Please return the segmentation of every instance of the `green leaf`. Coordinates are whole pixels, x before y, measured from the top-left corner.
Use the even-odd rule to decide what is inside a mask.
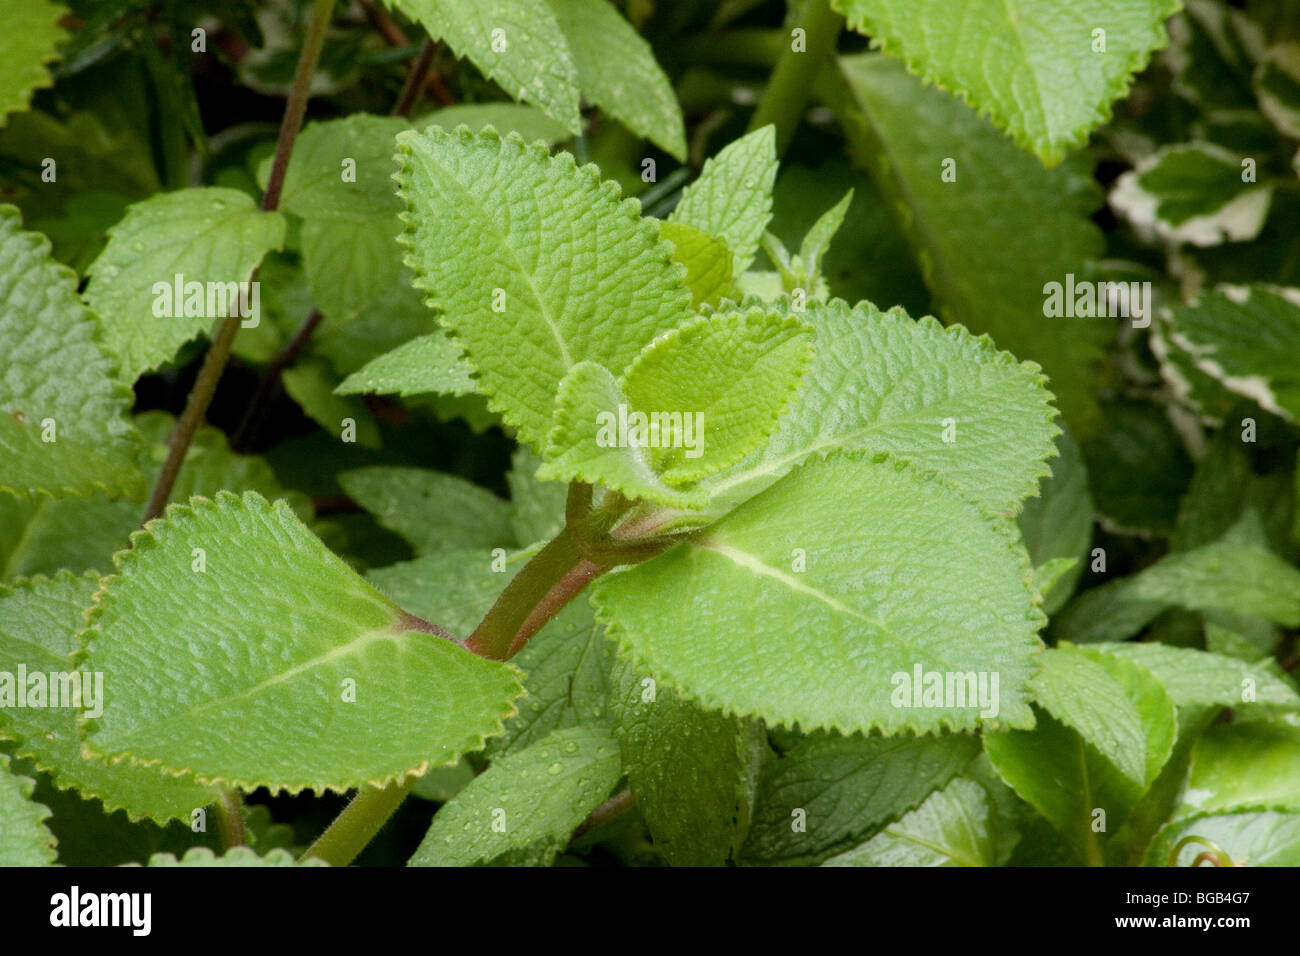
[[[87,748],[97,755],[155,765],[168,772],[240,788],[344,790],[365,784],[382,785],[452,760],[498,732],[521,688],[514,668],[471,655],[383,597],[312,536],[282,501],[272,505],[253,492],[240,498],[223,492],[211,501],[195,497],[189,506],[171,506],[162,519],[133,537],[133,548],[117,556],[118,574],[103,584],[82,637],[82,670],[103,672],[106,686],[115,688],[100,717],[85,721]],[[166,662],[179,660],[204,679],[177,683]]]
[[[1214,725],[1199,738],[1192,756],[1191,771],[1178,815],[1188,815],[1206,812],[1273,809],[1300,810],[1300,729],[1277,721]]]
[[[56,860],[55,839],[44,823],[51,816],[48,809],[30,799],[35,785],[33,780],[10,773],[9,756],[0,752],[0,867],[52,866]]]
[[[405,344],[372,360],[359,370],[348,376],[334,391],[342,395],[363,393],[392,394],[407,396],[431,393],[460,396],[474,394],[476,390],[471,368],[465,360],[460,348],[446,332],[440,331],[410,340]]]
[[[1153,53],[1168,42],[1163,22],[1179,10],[1179,0],[1076,0],[1065,9],[1055,0],[976,0],[963,6],[958,17],[944,0],[832,0],[832,6],[846,16],[850,27],[870,36],[876,46],[904,61],[911,72],[961,97],[1049,166],[1059,163],[1068,149],[1084,144],[1090,131],[1109,119],[1111,104],[1126,93],[1133,75],[1143,69]],[[1097,29],[1105,31],[1100,51]]]
[[[992,336],[999,346],[1041,364],[1051,378],[1052,392],[1078,438],[1098,425],[1091,368],[1114,323],[1110,320],[1048,317],[1046,285],[1066,282],[1069,275],[1087,279],[1088,262],[1102,253],[1101,233],[1088,219],[1100,201],[1094,180],[1072,164],[1051,172],[1008,142],[964,105],[939,91],[925,88],[888,57],[865,55],[839,59],[848,95],[838,108],[852,149],[876,180],[913,247],[943,319]],[[955,181],[943,181],[946,160],[951,160]]]
[[[521,444],[512,456],[512,467],[506,478],[510,489],[512,508],[511,524],[517,541],[529,544],[539,541],[547,541],[556,536],[564,526],[567,489],[562,483],[540,481],[535,474],[543,461]]]
[[[327,866],[322,860],[310,859],[299,862],[288,850],[280,848],[271,850],[264,855],[259,855],[250,847],[234,847],[219,856],[205,846],[189,850],[179,859],[172,853],[159,853],[151,855],[146,865],[150,867],[239,867],[260,867]]]
[[[772,193],[778,166],[775,147],[775,127],[769,125],[748,134],[730,144],[706,162],[698,179],[684,190],[680,201],[668,221],[685,223],[709,235],[724,239],[733,254],[732,275],[740,276],[752,262],[772,213]]]
[[[660,693],[655,681],[619,660],[611,677],[610,706],[629,784],[657,850],[674,866],[721,866],[737,851],[749,825],[761,755],[766,745],[758,723],[706,710],[666,688]]]
[[[585,98],[638,135],[652,141],[681,162],[686,160],[685,132],[681,112],[672,85],[655,59],[650,46],[608,0],[546,0],[565,37],[575,66],[578,83]]]
[[[103,319],[107,346],[120,357],[122,374],[131,380],[171,359],[179,347],[226,316],[238,314],[249,324],[261,319],[254,309],[259,299],[243,302],[229,284],[247,282],[266,253],[283,247],[286,221],[278,212],[262,212],[250,196],[238,190],[219,187],[200,187],[159,194],[132,205],[121,221],[109,231],[108,245],[87,271],[86,303]],[[191,287],[193,283],[204,283],[202,299]],[[177,276],[183,276],[181,294],[176,296]]]
[[[1202,815],[1175,821],[1162,828],[1148,850],[1146,861],[1147,866],[1168,866],[1175,848],[1186,837],[1200,838],[1181,847],[1173,865],[1191,866],[1200,853],[1210,850],[1203,841],[1209,841],[1221,849],[1239,866],[1300,866],[1300,813],[1266,811]]]
[[[57,787],[75,789],[84,796],[99,798],[108,812],[123,808],[132,820],[148,817],[160,822],[172,819],[189,821],[192,811],[212,803],[214,792],[191,781],[161,774],[157,769],[123,764],[109,768],[99,761],[83,759],[78,730],[78,716],[104,706],[103,690],[112,686],[98,682],[92,677],[82,687],[81,706],[14,707],[0,688],[0,734],[19,741],[15,755],[32,758],[38,768],[47,771]],[[77,649],[76,635],[84,626],[83,611],[90,606],[100,581],[94,574],[77,578],[64,572],[53,579],[39,578],[17,582],[14,586],[0,588],[0,671],[15,675],[23,667],[29,675],[71,674],[77,669],[70,656]]]
[[[1044,696],[1043,704],[1059,712],[1038,711],[1036,728],[984,734],[984,748],[999,776],[1061,833],[1080,858],[1095,865],[1104,860],[1104,835],[1114,833],[1145,794],[1170,755],[1176,734],[1175,707],[1157,679],[1143,667],[1118,657],[1094,652],[1088,655],[1121,688],[1130,705],[1121,716],[1122,724],[1114,729],[1105,727],[1105,703],[1088,698],[1102,681],[1076,682],[1071,700],[1068,687]],[[1114,764],[1114,758],[1121,759],[1129,773]],[[1113,705],[1113,694],[1108,691],[1105,698]]]
[[[1179,709],[1240,707],[1248,703],[1269,712],[1300,710],[1300,695],[1285,682],[1262,667],[1234,658],[1189,648],[1180,648],[1148,642],[1114,644],[1106,643],[1094,645],[1097,650],[1134,661],[1155,675]]]
[[[1258,616],[1289,627],[1300,626],[1300,571],[1259,545],[1243,543],[1226,534],[1220,541],[1187,551],[1172,553],[1138,573],[1111,581],[1082,593],[1053,620],[1056,635],[1080,643],[1123,640],[1137,633],[1165,609],[1175,606],[1195,611],[1221,611]]]
[[[4,36],[0,40],[0,59],[6,66],[0,85],[0,127],[4,124],[7,114],[26,108],[34,91],[52,85],[45,65],[58,58],[57,46],[67,37],[58,20],[67,12],[63,7],[47,0],[0,0],[0,20],[7,24]]]
[[[988,338],[975,338],[961,328],[945,329],[929,317],[914,322],[900,309],[882,313],[867,302],[852,308],[837,300],[824,304],[810,302],[807,311],[795,314],[816,330],[816,347],[802,391],[766,445],[731,469],[705,480],[719,510],[746,500],[813,455],[839,448],[889,452],[913,460],[921,469],[937,471],[963,488],[967,495],[997,511],[1010,513],[1048,471],[1044,461],[1052,452],[1054,414],[1040,369],[997,350]]]
[[[1061,608],[1074,590],[1085,565],[1092,537],[1093,503],[1088,488],[1088,473],[1078,447],[1068,432],[1063,432],[1056,439],[1057,457],[1051,460],[1052,474],[1041,482],[1038,496],[1027,499],[1017,522],[1032,562],[1040,571],[1054,562],[1074,562],[1066,566],[1057,565],[1054,569],[1060,575],[1050,587],[1040,579],[1044,595],[1044,612],[1051,615]]]
[[[503,547],[514,544],[509,505],[485,489],[456,476],[427,469],[380,466],[339,473],[338,479],[345,492],[381,524],[410,542],[418,554],[449,550]]]
[[[766,862],[816,862],[859,841],[880,824],[900,817],[963,770],[979,751],[979,739],[973,735],[869,737],[816,733],[807,735],[763,773],[752,826],[743,850],[745,858]]]
[[[1292,139],[1300,138],[1300,43],[1291,42],[1272,45],[1254,72],[1253,83],[1260,109],[1281,133]]]
[[[354,441],[365,448],[378,448],[383,443],[378,426],[364,401],[351,394],[337,394],[339,380],[324,360],[309,356],[282,370],[281,377],[286,392],[302,409],[304,413],[328,433],[346,441]]]
[[[907,814],[867,842],[825,862],[825,866],[970,866],[985,867],[998,865],[996,840],[992,824],[993,811],[991,799],[985,788],[972,780],[956,779],[944,789],[932,794],[921,806]]]
[[[1300,421],[1300,371],[1295,360],[1300,351],[1300,298],[1294,290],[1274,290],[1261,286],[1250,286],[1243,289],[1230,287],[1204,295],[1191,305],[1175,307],[1168,318],[1168,340],[1192,359],[1197,368],[1216,379],[1227,389],[1252,400],[1265,409],[1293,422]]]
[[[1157,682],[1137,664],[1064,642],[1042,654],[1042,669],[1034,681],[1036,701],[1083,738],[1091,747],[1136,785],[1144,789],[1154,778],[1169,756],[1173,741],[1174,705]]]
[[[886,455],[838,452],[811,460],[695,538],[654,559],[599,579],[592,594],[599,615],[635,666],[713,709],[762,717],[770,723],[845,731],[970,729],[982,715],[1017,727],[1030,719],[1025,685],[1034,670],[1042,615],[1032,603],[1033,576],[1018,538],[1005,519],[994,519],[940,479]],[[905,691],[916,670],[951,675],[952,706],[928,706]],[[960,673],[969,675],[972,690],[984,674],[985,700],[968,699]]]
[[[570,128],[533,107],[507,102],[462,103],[441,108],[420,118],[416,125],[421,128],[432,124],[450,132],[462,124],[477,132],[491,126],[502,133],[516,132],[527,141],[542,140],[551,145],[571,137],[574,133]]]
[[[1267,217],[1272,196],[1271,186],[1243,183],[1241,157],[1207,142],[1169,146],[1140,161],[1136,169],[1119,177],[1110,196],[1110,204],[1125,217],[1144,240],[1211,246],[1227,241],[1247,241],[1258,236]]]
[[[598,484],[631,498],[679,509],[697,509],[705,504],[708,495],[704,491],[671,487],[657,471],[649,448],[636,443],[636,434],[629,425],[623,436],[622,413],[630,416],[630,404],[621,384],[605,367],[593,362],[581,362],[573,367],[561,382],[556,400],[555,423],[545,448],[546,461],[536,472],[539,479]],[[700,450],[699,427],[695,424],[695,435],[689,438],[691,445]],[[608,423],[607,416],[612,416],[613,425]],[[688,408],[682,415],[692,415]]]
[[[1081,441],[1081,450],[1089,467],[1090,487],[1097,511],[1113,526],[1130,532],[1164,535],[1173,530],[1178,508],[1177,502],[1191,478],[1192,465],[1178,431],[1174,428],[1164,407],[1149,402],[1114,400],[1101,404],[1105,430]]]
[[[519,713],[507,721],[504,734],[489,741],[489,754],[512,753],[529,746],[553,730],[576,726],[602,727],[609,722],[610,664],[615,649],[602,628],[595,624],[589,601],[579,599],[569,604],[511,660],[524,672],[526,694],[518,703]]]
[[[519,854],[528,865],[547,865],[563,847],[572,833],[611,792],[622,773],[618,745],[606,730],[577,727],[554,731],[529,748],[498,759],[437,813],[432,825],[410,861],[411,866],[462,866],[491,861],[505,854]]]
[[[666,221],[660,224],[660,236],[674,245],[674,260],[687,267],[685,282],[692,293],[692,306],[698,308],[702,305],[716,306],[732,291],[732,254],[724,241],[711,236],[686,223]]]
[[[805,235],[798,254],[799,264],[802,270],[803,286],[807,291],[814,287],[822,280],[821,271],[822,261],[830,246],[832,240],[841,227],[854,197],[854,192],[851,188],[839,202],[825,212],[813,225]]]
[[[89,496],[96,487],[114,496],[140,494],[145,483],[134,461],[140,439],[127,418],[132,392],[116,375],[114,357],[103,347],[99,323],[77,298],[75,275],[49,258],[50,242],[38,234],[22,231],[20,214],[13,206],[0,205],[0,354],[5,355],[6,371],[0,382],[0,490],[24,497],[40,494]]]
[[[684,268],[672,262],[670,245],[659,241],[654,223],[640,219],[635,201],[619,202],[617,186],[601,182],[596,167],[576,167],[571,156],[548,157],[541,146],[526,146],[517,135],[501,138],[491,131],[475,136],[463,128],[452,135],[432,127],[421,134],[399,134],[400,190],[408,205],[405,241],[417,284],[445,309],[444,321],[477,371],[479,388],[523,440],[540,449],[550,428],[555,394],[560,380],[577,362],[594,361],[615,372],[624,368],[648,340],[686,320],[690,294],[683,282]]]
[[[131,501],[112,501],[99,492],[89,498],[27,499],[0,496],[0,580],[55,572],[64,569],[77,573],[92,569],[104,574],[112,570],[112,555],[128,545],[130,534],[139,527],[141,505]],[[185,501],[194,494],[210,496],[221,490],[254,490],[271,499],[286,498],[303,519],[312,517],[311,503],[302,493],[286,491],[263,459],[231,453],[224,433],[211,427],[196,431],[169,496],[169,502]],[[152,484],[166,457],[166,445],[176,421],[169,414],[155,411],[137,416],[135,420],[147,443],[144,470]]]
[[[427,620],[434,621],[453,634],[468,635],[491,607],[496,598],[535,550],[531,549],[502,556],[489,551],[449,551],[433,553],[412,560],[368,571],[367,580],[403,608]]]
[[[402,228],[398,215],[402,208],[392,183],[396,135],[412,125],[406,118],[357,113],[340,119],[309,123],[296,139],[283,187],[280,208],[303,218],[301,241],[303,259],[314,302],[331,321],[346,321],[394,286],[410,280],[402,275],[401,250],[395,240]],[[259,168],[258,180],[263,189],[268,179],[272,158],[268,157]]]
[[[531,0],[498,0],[490,8],[475,0],[389,0],[389,4],[422,24],[432,38],[444,40],[458,56],[466,58],[514,99],[531,102],[575,132],[580,129],[577,71],[564,36],[549,5]]]
[[[702,317],[654,339],[616,381],[603,367],[584,362],[562,382],[547,452],[548,461],[538,472],[538,478],[602,483],[627,495],[679,507],[703,500],[702,496],[663,488],[692,482],[733,464],[764,440],[794,397],[812,353],[812,330],[794,319],[756,309]]]

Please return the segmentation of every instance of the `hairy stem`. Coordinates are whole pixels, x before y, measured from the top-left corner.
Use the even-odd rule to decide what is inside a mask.
[[[573,834],[570,843],[575,842],[596,828],[628,811],[635,805],[636,799],[634,794],[628,789],[623,789],[611,797],[595,809]]]
[[[317,858],[335,866],[347,866],[364,849],[398,808],[415,785],[418,777],[410,777],[401,782],[395,782],[381,788],[370,786],[361,788],[355,797],[326,830],[303,854],[301,859]]]
[[[224,848],[228,850],[234,847],[246,845],[246,837],[242,809],[242,799],[237,791],[222,787],[216,805],[218,827]]]
[[[205,416],[230,353],[240,322],[239,317],[226,317],[207,353],[182,415],[169,439],[167,456],[143,517],[144,523],[157,517],[165,507],[193,437]],[[296,135],[301,127],[310,91],[311,78],[323,47],[325,35],[332,13],[334,0],[315,0],[309,33],[300,56],[282,123],[262,208],[267,211],[276,210]]]
[[[526,642],[593,580],[607,569],[588,560],[583,555],[573,525],[567,525],[560,533],[529,561],[510,583],[466,642],[465,647],[475,654],[492,659],[505,660],[517,653]]]
[[[801,51],[794,48],[793,32],[788,39],[749,126],[751,131],[769,124],[776,125],[776,148],[778,157],[784,154],[792,139],[807,106],[814,81],[824,62],[833,51],[844,19],[830,9],[828,0],[802,0],[802,6],[791,25],[791,30],[800,29],[804,31],[804,47]]]

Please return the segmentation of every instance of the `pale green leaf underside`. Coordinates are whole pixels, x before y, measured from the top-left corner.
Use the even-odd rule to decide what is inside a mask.
[[[981,785],[971,780],[957,779],[943,789],[932,794],[921,806],[907,814],[862,845],[828,860],[825,866],[916,867],[955,866],[989,867],[997,865],[992,803],[988,793]]]
[[[115,496],[141,493],[144,481],[134,459],[140,441],[127,416],[132,399],[130,389],[118,379],[114,357],[104,349],[99,321],[79,301],[74,274],[51,258],[49,241],[36,233],[24,232],[17,208],[0,205],[0,355],[4,355],[5,371],[0,380],[0,489],[24,497],[38,493],[90,495],[97,487]]]
[[[600,579],[593,594],[600,615],[636,666],[709,706],[779,724],[846,731],[972,729],[982,713],[1014,726],[1029,723],[1026,683],[1035,670],[1041,614],[1032,602],[1033,573],[1012,528],[963,498],[951,485],[890,457],[838,452],[807,463],[718,522],[705,535],[648,562]],[[897,674],[910,679],[915,671],[986,675],[987,707],[952,696],[952,706],[926,706],[918,695],[895,707]],[[993,674],[999,678],[997,699],[991,699]]]
[[[390,4],[421,23],[433,38],[444,40],[458,56],[467,58],[514,99],[532,103],[576,132],[580,127],[577,71],[562,32],[550,7],[536,0],[495,0],[490,5],[477,0],[389,0]]]
[[[669,217],[669,221],[685,223],[709,235],[724,239],[733,254],[733,275],[740,276],[752,262],[772,213],[772,193],[778,167],[775,146],[775,127],[769,125],[750,133],[728,145],[705,163],[699,178],[684,190],[680,201]]]
[[[979,751],[979,737],[968,735],[869,737],[819,733],[808,735],[764,773],[750,833],[744,847],[744,856],[765,862],[814,862],[848,847],[882,823],[898,818],[921,803],[932,790],[945,785],[966,767]],[[805,812],[805,829],[801,832],[791,827],[799,809]]]
[[[400,190],[408,205],[404,241],[417,284],[444,310],[443,318],[478,374],[479,389],[525,441],[541,448],[549,431],[557,384],[578,361],[594,361],[613,371],[622,370],[647,341],[687,319],[690,294],[683,281],[685,269],[671,260],[671,246],[660,241],[654,223],[640,219],[636,202],[619,200],[618,186],[601,180],[595,166],[577,168],[569,154],[549,158],[541,145],[528,146],[519,138],[430,128],[421,134],[399,134]]]
[[[909,69],[966,100],[1050,166],[1060,161],[1068,149],[1082,144],[1091,130],[1109,118],[1111,104],[1126,93],[1131,79],[1168,40],[1163,22],[1180,8],[1178,0],[974,0],[955,8],[948,0],[833,0],[833,6],[847,17],[849,26],[870,36],[877,46],[905,61]],[[1105,52],[1094,52],[1094,30],[1105,30]]]
[[[795,315],[816,330],[814,354],[800,394],[765,445],[732,468],[702,482],[717,499],[718,511],[754,495],[810,456],[839,448],[887,451],[914,461],[923,469],[938,471],[976,500],[999,512],[1011,512],[1049,470],[1043,461],[1053,452],[1054,412],[1040,369],[999,350],[986,337],[976,338],[960,327],[945,329],[931,317],[914,321],[899,309],[881,312],[865,301],[852,309],[837,299],[826,304],[810,303],[807,311]],[[952,441],[945,441],[945,428],[953,424]]]
[[[123,808],[132,819],[147,817],[160,822],[172,819],[189,820],[191,812],[212,802],[214,791],[196,783],[162,774],[158,769],[122,764],[109,768],[100,761],[83,759],[77,721],[82,712],[102,702],[93,682],[85,689],[96,698],[82,697],[82,707],[57,706],[27,707],[0,706],[0,735],[19,740],[16,755],[33,759],[39,768],[50,773],[55,784],[101,800],[107,811]],[[93,574],[80,578],[64,573],[53,579],[41,578],[19,582],[11,588],[0,588],[0,671],[15,675],[23,665],[28,674],[68,674],[76,669],[71,656],[77,646],[76,635],[84,626],[83,611],[91,606],[99,581]],[[0,704],[4,703],[3,682],[0,678]],[[111,692],[111,685],[103,685],[103,694]]]
[[[338,479],[345,492],[381,524],[409,541],[419,554],[446,550],[507,547],[515,543],[510,523],[510,505],[485,489],[456,476],[427,469],[377,466],[340,473]]]
[[[7,114],[26,108],[34,90],[50,86],[51,82],[45,65],[58,57],[57,47],[66,35],[57,23],[65,12],[64,8],[47,0],[0,0],[0,21],[6,26],[0,38],[0,61],[6,65],[0,76],[0,126],[4,125]]]
[[[536,865],[549,863],[581,822],[607,797],[622,774],[618,745],[606,730],[577,727],[552,732],[532,746],[498,759],[435,815],[433,824],[410,861],[411,866],[462,866],[491,861],[504,854],[522,852],[526,862]]]
[[[748,828],[764,734],[756,722],[709,711],[665,688],[661,692],[649,678],[618,660],[611,676],[610,707],[628,781],[657,851],[673,866],[721,866],[732,856]]]
[[[1295,422],[1300,418],[1300,293],[1253,286],[1242,289],[1229,289],[1207,294],[1191,305],[1176,307],[1168,319],[1168,339],[1194,361],[1197,367],[1231,391],[1257,402],[1265,409]]]
[[[407,396],[431,393],[461,396],[475,393],[476,387],[472,377],[472,369],[465,360],[460,348],[444,330],[411,339],[400,347],[374,359],[345,379],[335,390],[340,394],[374,393]]]
[[[686,160],[685,131],[680,107],[670,81],[659,66],[649,45],[608,0],[546,0],[567,41],[583,96],[636,134],[652,141],[680,161]]]
[[[1194,836],[1213,843],[1224,851],[1236,865],[1300,867],[1300,812],[1252,812],[1200,815],[1175,821],[1162,828],[1149,848],[1146,859],[1147,866],[1169,866],[1173,850],[1185,837]],[[1208,850],[1203,841],[1183,845],[1174,861],[1175,865],[1191,866],[1199,854]]]
[[[103,319],[107,346],[119,356],[123,374],[130,380],[165,363],[183,344],[237,310],[225,288],[218,298],[214,284],[245,283],[267,252],[280,249],[285,237],[285,219],[277,212],[261,212],[251,197],[239,190],[220,187],[199,187],[159,194],[132,205],[122,220],[109,231],[109,243],[87,271],[86,303]],[[183,286],[194,282],[205,283],[202,301],[189,306],[190,296]],[[175,287],[177,275],[183,276],[181,302],[176,302]],[[169,286],[170,293],[154,292],[155,282]]]
[[[106,686],[115,687],[102,716],[85,722],[87,747],[98,755],[160,766],[166,771],[242,788],[344,790],[366,783],[382,784],[448,761],[481,745],[512,712],[521,687],[514,667],[474,656],[407,615],[362,580],[303,526],[282,501],[272,505],[252,492],[241,498],[222,493],[213,501],[195,498],[189,506],[174,506],[118,557],[119,573],[104,582],[83,638],[82,670],[103,672]],[[194,548],[202,548],[206,571],[193,572]],[[179,661],[192,679],[175,678]]]
[[[1044,315],[1044,285],[1065,282],[1068,273],[1079,277],[1103,248],[1100,230],[1088,220],[1100,197],[1093,180],[1071,165],[1049,172],[954,98],[924,86],[887,56],[868,55],[840,58],[851,100],[862,113],[841,109],[851,144],[883,190],[912,246],[944,320],[992,336],[998,346],[1044,367],[1059,405],[1079,437],[1098,422],[1090,368],[1112,330],[1114,319],[1050,318]],[[948,159],[954,160],[955,182],[941,179]]]
[[[46,807],[30,800],[35,784],[31,779],[13,774],[10,770],[9,757],[0,752],[0,866],[9,867],[44,866],[51,865],[56,861],[55,838],[44,824],[51,813]]]

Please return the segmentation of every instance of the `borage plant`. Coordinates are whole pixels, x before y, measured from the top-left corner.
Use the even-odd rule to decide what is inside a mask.
[[[113,170],[94,174],[96,117],[51,96],[0,136],[16,168],[0,218],[0,734],[0,861],[283,863],[546,864],[557,862],[926,865],[1292,863],[1300,852],[1300,696],[1279,662],[1300,619],[1294,512],[1294,258],[1250,272],[1223,250],[1255,241],[1294,190],[1290,54],[1260,47],[1258,23],[1202,1],[1174,19],[1173,84],[1138,86],[1164,125],[1121,108],[1095,152],[1134,167],[1113,176],[1110,256],[1089,217],[1099,194],[1079,146],[1161,44],[1174,2],[1077,3],[1067,24],[1048,2],[978,3],[958,45],[944,3],[808,0],[780,26],[720,3],[709,26],[685,14],[640,24],[688,60],[775,61],[757,108],[739,129],[723,63],[672,84],[631,22],[604,0],[495,3],[488,23],[468,3],[395,0],[396,20],[371,2],[345,13],[317,0],[303,24],[293,79],[272,68],[294,13],[273,3],[252,22],[222,5],[125,3],[76,25],[55,90],[87,97],[105,49],[159,92],[160,142],[106,146]],[[289,95],[278,137],[237,126],[208,138],[180,40],[205,47],[207,12],[217,13],[227,65],[248,86]],[[61,35],[55,7],[39,2],[30,80],[0,105],[22,107]],[[390,116],[355,74],[387,77],[393,59],[413,59]],[[981,51],[1025,21],[1037,43],[990,63]],[[201,425],[219,385],[238,400],[224,430]],[[346,115],[301,123],[313,88]],[[718,111],[687,135],[678,95]],[[728,145],[661,178],[656,164],[699,158],[717,127]],[[399,811],[424,834],[406,846],[384,825]],[[885,53],[851,53],[844,21]],[[868,178],[837,158],[816,166],[828,146],[862,162]],[[398,54],[367,53],[372,23]],[[427,90],[445,105],[411,121]],[[221,378],[229,358],[257,377]],[[1205,278],[1236,284],[1197,297]]]

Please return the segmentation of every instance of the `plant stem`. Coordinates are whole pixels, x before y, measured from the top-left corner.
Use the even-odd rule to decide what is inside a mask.
[[[390,818],[413,788],[418,778],[413,776],[401,782],[395,782],[381,788],[370,786],[361,788],[355,797],[326,830],[303,854],[300,859],[318,858],[334,866],[347,866],[362,851]]]
[[[438,44],[433,39],[426,39],[410,71],[394,111],[394,116],[409,117],[414,106],[427,82]]]
[[[595,809],[573,834],[569,843],[574,843],[593,830],[629,810],[635,805],[636,799],[634,794],[628,789],[623,789],[611,797]]]
[[[224,847],[228,850],[234,847],[246,845],[246,838],[242,810],[242,799],[237,791],[222,787],[216,805],[218,826]]]
[[[272,396],[279,384],[280,374],[302,351],[323,317],[319,309],[313,309],[288,342],[267,366],[238,426],[231,437],[231,449],[237,451],[244,451],[251,447],[255,439],[262,419],[265,415]]]
[[[142,524],[157,518],[162,512],[166,505],[190,444],[210,404],[223,371],[241,321],[239,317],[227,317],[223,321],[206,354],[184,410],[168,440],[168,452],[142,519]]]
[[[169,439],[167,456],[145,512],[143,522],[156,518],[165,507],[191,441],[209,407],[240,325],[239,317],[226,317],[207,353],[182,415]],[[295,139],[301,127],[310,93],[311,78],[323,47],[335,0],[315,0],[309,32],[301,52],[282,123],[266,191],[262,203],[262,210],[272,211],[277,208]]]
[[[828,0],[803,0],[802,8],[794,19],[791,28],[804,30],[804,51],[795,51],[792,37],[783,50],[749,126],[751,131],[769,124],[776,125],[776,149],[778,157],[785,153],[800,122],[808,102],[814,81],[826,58],[832,54],[843,21],[841,16],[830,9]]]
[[[588,560],[583,555],[573,525],[568,525],[529,561],[504,590],[482,621],[466,641],[465,647],[473,653],[495,660],[505,660],[517,653],[526,642],[593,580],[607,569]]]

